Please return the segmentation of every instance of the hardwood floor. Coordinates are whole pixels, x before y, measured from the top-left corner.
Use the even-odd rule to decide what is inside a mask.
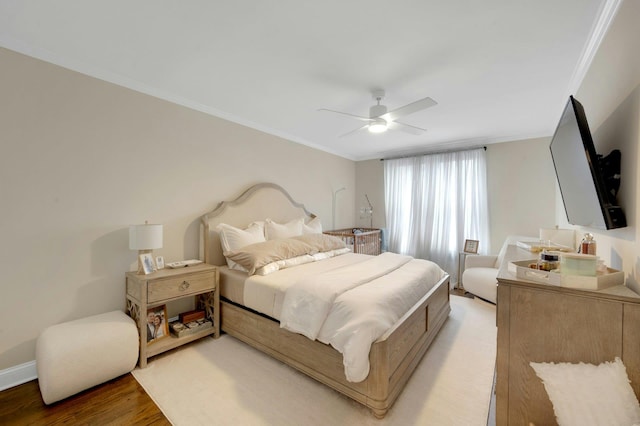
[[[131,374],[127,374],[48,406],[42,400],[37,380],[31,381],[19,386],[0,392],[0,425],[60,425],[64,424],[83,425],[165,425],[171,424]]]

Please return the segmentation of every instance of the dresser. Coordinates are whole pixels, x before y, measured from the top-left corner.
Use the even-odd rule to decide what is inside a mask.
[[[530,366],[529,362],[582,362],[596,364],[619,357],[624,362],[636,396],[640,397],[640,296],[625,286],[620,286],[598,291],[579,290],[526,281],[518,278],[508,269],[508,262],[518,260],[534,259],[537,255],[513,245],[508,247],[504,263],[498,273],[497,319],[496,402],[496,425],[551,425],[556,424],[553,408],[542,383]]]

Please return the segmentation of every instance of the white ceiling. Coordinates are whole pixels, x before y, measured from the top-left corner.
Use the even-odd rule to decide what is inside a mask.
[[[0,45],[93,76],[355,160],[360,160],[552,135],[567,97],[577,88],[618,1],[614,0],[547,0],[528,1],[498,0],[384,1],[372,0],[191,1],[125,0],[97,1],[78,0],[42,1],[0,0]],[[439,102],[437,106],[407,116],[400,121],[429,130],[420,137],[393,131],[378,135],[365,132],[342,138],[338,136],[361,126],[362,122],[316,110],[326,108],[367,116],[373,89],[386,89],[385,103],[391,110],[428,96]]]

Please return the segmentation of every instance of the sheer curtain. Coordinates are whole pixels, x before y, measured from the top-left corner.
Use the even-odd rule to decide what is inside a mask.
[[[458,254],[463,250],[465,239],[479,240],[479,252],[487,253],[490,248],[488,222],[488,204],[487,199],[485,150],[481,148],[471,150],[433,154],[407,158],[384,160],[385,201],[386,205],[386,221],[389,237],[389,250],[395,252],[434,261],[452,276],[452,283],[457,282]]]

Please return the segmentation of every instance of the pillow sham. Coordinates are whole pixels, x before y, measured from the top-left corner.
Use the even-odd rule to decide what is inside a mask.
[[[306,234],[298,236],[291,238],[296,240],[301,241],[312,246],[316,249],[316,252],[327,252],[327,251],[345,248],[346,246],[345,242],[341,239],[337,237],[325,234]]]
[[[280,224],[275,222],[270,219],[265,219],[265,236],[267,240],[284,239],[294,237],[302,234],[302,229],[304,222],[304,218],[298,218],[284,224]]]
[[[315,258],[318,254],[312,255],[303,255],[288,259],[285,259],[273,262],[256,269],[254,275],[266,276],[274,272],[294,266],[313,262],[319,259]]]
[[[302,234],[322,234],[323,230],[322,229],[322,224],[319,218],[315,217],[307,223],[303,223],[302,228]]]
[[[246,269],[249,275],[253,275],[257,269],[274,262],[286,259],[289,259],[304,255],[316,253],[317,251],[314,247],[304,242],[293,239],[279,239],[275,240],[269,240],[249,245],[237,250],[224,253],[225,257],[235,262]]]
[[[314,255],[308,254],[304,255],[291,258],[280,260],[276,262],[280,269],[285,269],[291,267],[300,265],[313,262],[315,261]]]
[[[530,363],[536,374],[542,381],[551,402],[559,425],[563,426],[570,425],[602,425],[606,424],[627,425],[640,424],[640,406],[632,388],[623,363],[617,356],[614,361],[597,365],[581,363],[577,364],[565,363]]]
[[[264,226],[261,222],[254,222],[248,226],[245,230],[240,229],[224,223],[218,225],[216,229],[220,234],[221,245],[224,253],[238,250],[248,245],[265,241]],[[246,269],[227,257],[227,264],[230,269],[234,269],[244,271],[246,272]]]
[[[316,261],[321,260],[322,260],[340,255],[347,253],[349,253],[352,251],[348,247],[344,247],[344,248],[326,251],[324,252],[320,252],[313,255],[312,256]]]
[[[278,262],[272,262],[260,267],[255,269],[254,275],[266,276],[274,272],[277,272],[280,268],[278,264]]]

